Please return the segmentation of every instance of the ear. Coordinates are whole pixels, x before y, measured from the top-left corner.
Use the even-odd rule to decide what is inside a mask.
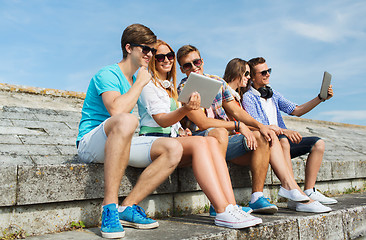
[[[180,67],[181,73],[184,74],[185,74],[185,72],[182,67],[181,65]]]
[[[128,42],[125,46],[126,52],[130,54],[132,53],[132,48],[130,44]]]

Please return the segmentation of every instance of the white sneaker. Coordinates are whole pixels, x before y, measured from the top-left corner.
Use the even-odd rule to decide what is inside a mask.
[[[296,202],[306,202],[310,201],[309,197],[300,193],[297,189],[289,190],[286,189],[281,186],[280,185],[280,189],[278,193],[279,196],[283,197]]]
[[[222,226],[225,227],[238,229],[250,227],[256,225],[258,221],[257,218],[254,217],[250,215],[249,214],[245,216],[245,215],[238,211],[237,207],[231,204],[226,207],[225,212],[221,213],[217,213],[215,220],[215,224],[218,226]]]
[[[312,192],[309,194],[307,194],[312,200],[317,201],[323,204],[336,204],[338,201],[336,199],[324,196],[323,194],[319,192],[314,188]]]
[[[301,212],[320,213],[324,213],[332,211],[332,209],[323,205],[319,202],[318,201],[314,201],[310,203],[305,203],[307,204],[296,202],[289,200],[288,203],[288,208],[294,210]]]
[[[257,225],[263,223],[262,219],[249,214],[252,212],[247,212],[243,210],[243,208],[238,205],[234,206],[238,209],[237,210],[239,213],[240,214],[245,218],[252,218],[253,220],[256,224]]]

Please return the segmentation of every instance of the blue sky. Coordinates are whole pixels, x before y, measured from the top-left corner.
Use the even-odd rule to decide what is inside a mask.
[[[0,82],[12,84],[77,91],[86,91],[90,79],[101,67],[121,61],[120,39],[123,29],[133,23],[141,23],[151,28],[158,37],[166,41],[176,50],[184,44],[192,44],[199,48],[205,63],[205,72],[222,76],[227,62],[236,56],[248,60],[253,57],[262,56],[267,59],[267,63],[272,69],[271,86],[296,103],[301,104],[313,98],[318,94],[324,70],[333,74],[332,82],[335,95],[331,100],[321,104],[303,117],[307,118],[355,124],[366,125],[366,109],[365,105],[366,85],[365,73],[366,53],[366,0],[346,1],[336,0],[314,1],[269,0],[259,1],[223,1],[201,0],[169,1],[75,0],[71,1],[59,0],[33,0],[29,1],[11,0],[0,0]],[[179,80],[184,76],[179,73]]]

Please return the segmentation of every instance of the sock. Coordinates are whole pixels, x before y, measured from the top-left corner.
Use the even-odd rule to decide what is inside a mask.
[[[119,206],[118,208],[118,212],[122,212],[128,207],[126,206]]]
[[[315,192],[315,188],[311,188],[311,189],[304,190],[304,193],[309,196],[311,193]]]
[[[253,203],[257,201],[260,197],[264,196],[263,192],[254,192],[253,194],[252,192],[251,199],[250,203]]]

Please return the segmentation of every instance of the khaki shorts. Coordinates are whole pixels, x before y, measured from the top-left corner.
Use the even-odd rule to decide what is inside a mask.
[[[78,155],[82,162],[89,163],[104,163],[104,149],[107,138],[104,128],[105,122],[109,119],[107,119],[97,127],[88,133],[83,136],[79,143],[78,148]],[[160,137],[142,136],[137,136],[132,138],[130,153],[130,157],[128,165],[133,167],[144,168],[148,166],[152,162],[150,154],[151,147],[154,141]]]

